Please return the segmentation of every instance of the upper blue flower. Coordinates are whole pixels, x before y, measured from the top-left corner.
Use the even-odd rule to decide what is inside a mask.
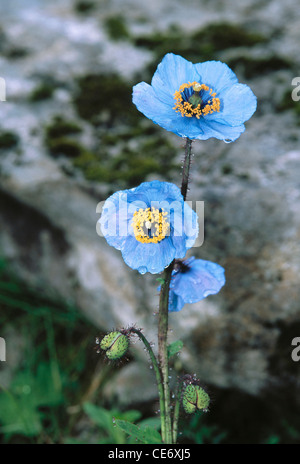
[[[149,272],[153,274],[162,272],[174,259],[180,259],[185,256],[187,249],[193,246],[198,234],[198,227],[197,214],[185,202],[178,187],[172,183],[156,181],[143,183],[132,189],[116,192],[105,201],[100,220],[101,230],[108,243],[121,251],[124,260],[127,265],[143,274]]]
[[[194,64],[177,55],[168,52],[159,65],[152,79],[151,85],[142,82],[133,87],[133,102],[144,115],[165,129],[183,137],[206,140],[212,137],[229,142],[237,139],[245,129],[244,122],[250,118],[256,109],[257,101],[255,96],[247,85],[238,83],[238,79],[234,73],[226,64],[219,61],[210,61]]]
[[[169,297],[169,311],[180,311],[185,304],[195,303],[203,299],[212,294],[217,294],[225,283],[224,268],[215,263],[191,257],[189,259],[176,263],[175,268],[172,274]]]

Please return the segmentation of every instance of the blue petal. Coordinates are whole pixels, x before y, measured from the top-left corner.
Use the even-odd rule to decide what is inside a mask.
[[[106,239],[109,245],[113,246],[117,249],[121,249],[127,237],[128,233],[128,226],[130,219],[128,212],[128,203],[123,199],[124,192],[119,191],[115,193],[105,201],[99,221],[101,227],[101,231],[103,235]]]
[[[151,243],[145,244],[138,241],[133,237],[128,237],[121,250],[125,263],[133,269],[137,270],[142,274],[149,272],[153,274],[161,273],[172,261],[174,258],[174,248],[170,240],[166,239],[159,243],[155,244]]]
[[[185,304],[181,296],[177,295],[171,290],[170,289],[169,298],[169,306],[168,308],[169,312],[177,312],[181,310]]]
[[[141,112],[147,117],[152,120],[156,123],[160,125],[163,123],[167,123],[170,118],[169,124],[171,124],[172,116],[174,117],[173,113],[176,115],[175,111],[171,109],[174,104],[174,99],[172,102],[166,103],[160,100],[151,86],[145,82],[141,82],[133,87],[132,101],[136,105],[137,109]]]
[[[155,73],[152,79],[151,84],[157,95],[161,100],[174,106],[174,93],[179,90],[180,84],[191,82],[198,81],[199,76],[195,67],[192,63],[180,56],[172,53],[167,53],[164,57],[160,64],[159,64]]]
[[[143,82],[142,82],[133,87],[133,97],[132,99],[138,110],[144,114],[148,118],[166,130],[172,132],[181,137],[188,137],[192,139],[199,138],[199,132],[205,135],[199,124],[199,120],[195,118],[190,118],[184,117],[173,109],[175,103],[174,99],[168,103],[163,102],[158,97],[152,86]]]
[[[257,100],[251,89],[246,84],[235,84],[221,95],[220,96],[222,100],[222,111],[207,116],[207,121],[212,120],[225,124],[229,124],[231,126],[239,126],[249,119],[255,111],[257,106]]]
[[[224,269],[218,264],[203,260],[198,259],[193,261],[188,271],[183,273],[179,271],[175,273],[172,278],[172,291],[182,298],[185,303],[194,303],[200,301],[210,295],[218,293],[225,283]]]
[[[182,259],[186,255],[186,251],[191,248],[194,244],[198,236],[199,229],[198,222],[198,217],[196,213],[184,202],[184,214],[182,214],[182,210],[177,212],[171,220],[172,231],[171,236],[172,241],[174,246],[176,249],[175,259]]]
[[[195,117],[191,117],[191,118],[183,116],[179,113],[172,109],[175,115],[170,119],[168,121],[164,121],[164,127],[161,123],[161,126],[165,129],[174,133],[181,137],[187,137],[191,139],[205,139],[206,135],[201,123],[202,123],[203,118],[198,119]]]
[[[239,82],[234,72],[229,68],[227,64],[219,61],[206,61],[208,62],[198,63],[194,65],[198,73],[201,77],[201,83],[208,85],[215,92],[219,94],[225,90],[228,87]]]
[[[148,199],[149,203],[157,201],[166,201],[171,203],[174,201],[178,201],[183,203],[183,197],[181,193],[179,188],[174,184],[169,182],[163,182],[156,180],[149,182],[145,182],[141,184],[136,189],[136,193],[142,192]]]
[[[213,119],[203,119],[201,122],[203,130],[205,136],[200,138],[204,140],[212,137],[228,142],[232,142],[236,140],[245,130],[245,126],[242,124],[238,126],[231,126],[214,121]]]
[[[191,139],[204,139],[208,138],[201,126],[201,122],[196,118],[190,118],[184,117],[173,109],[175,103],[174,99],[168,103],[162,102],[158,97],[152,86],[143,82],[142,82],[133,87],[133,102],[136,106],[138,110],[144,114],[148,118],[166,130],[172,132],[181,137],[188,137]]]
[[[138,110],[144,114],[148,118],[166,130],[172,132],[181,137],[189,137],[190,139],[201,138],[205,139],[205,134],[199,123],[199,120],[195,118],[190,118],[184,117],[173,109],[175,102],[173,99],[168,104],[160,100],[152,87],[148,84],[142,82],[133,87],[133,102],[136,106]]]

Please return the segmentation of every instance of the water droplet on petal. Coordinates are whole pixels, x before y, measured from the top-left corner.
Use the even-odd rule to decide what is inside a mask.
[[[203,297],[205,298],[213,293],[212,290],[205,290],[203,293]]]
[[[224,142],[226,143],[230,143],[233,141],[230,139],[224,139]]]
[[[142,266],[138,268],[138,272],[141,274],[145,274],[147,272],[147,268],[144,266]]]

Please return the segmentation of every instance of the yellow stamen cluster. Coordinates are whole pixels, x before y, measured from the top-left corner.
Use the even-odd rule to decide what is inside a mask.
[[[173,108],[176,112],[180,112],[182,116],[192,117],[195,116],[199,119],[201,115],[202,116],[216,112],[220,112],[220,100],[216,97],[216,93],[213,93],[213,90],[204,84],[200,84],[196,81],[192,83],[185,83],[180,86],[178,91],[175,92],[174,97],[176,103]],[[196,94],[202,90],[209,91],[211,98],[207,102],[203,108],[201,108],[201,102],[197,106],[193,106],[189,101],[184,101],[182,94],[186,88],[190,88],[191,86]]]
[[[169,230],[169,224],[166,219],[167,213],[161,209],[153,208],[148,208],[144,209],[140,208],[140,209],[134,212],[133,217],[132,225],[134,232],[135,237],[139,242],[144,243],[157,243],[165,238]]]

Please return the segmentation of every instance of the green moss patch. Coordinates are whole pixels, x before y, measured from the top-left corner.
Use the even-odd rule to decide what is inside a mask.
[[[251,47],[263,43],[267,40],[264,36],[256,32],[246,30],[242,26],[230,23],[213,23],[190,34],[188,34],[177,27],[172,27],[165,33],[158,32],[151,35],[135,37],[134,42],[136,46],[149,49],[155,53],[155,61],[157,66],[157,60],[160,60],[166,53],[171,52],[180,55],[193,62],[199,62],[214,59],[218,59],[218,53],[227,49],[239,47]],[[150,72],[154,72],[153,67]]]
[[[109,138],[104,137],[102,142],[98,153],[91,153],[87,152],[83,153],[74,160],[74,166],[81,169],[85,177],[89,180],[108,183],[113,185],[114,190],[117,188],[127,188],[134,187],[142,182],[146,180],[147,176],[154,174],[158,175],[162,175],[168,180],[172,174],[173,169],[179,168],[174,161],[174,148],[167,142],[156,135],[147,140],[137,138],[137,149],[132,149],[127,142],[126,137],[121,142],[121,137],[115,137],[115,143],[119,142],[119,150],[117,154],[108,156],[109,151],[109,147],[113,141],[113,137]],[[107,146],[103,141],[109,142]],[[128,140],[132,139],[129,136]]]
[[[120,15],[112,15],[114,16],[110,16],[104,21],[104,25],[107,33],[110,39],[118,41],[119,40],[129,39],[130,35],[129,31],[127,27],[125,19]]]
[[[45,144],[52,156],[57,157],[62,155],[71,158],[75,158],[81,155],[88,150],[76,140],[69,136],[76,134],[80,134],[81,130],[80,126],[75,122],[66,120],[58,116],[53,119],[53,120],[45,129]]]
[[[15,60],[22,59],[28,56],[30,52],[29,51],[28,49],[21,46],[11,46],[13,47],[9,47],[4,51],[3,55],[7,58],[11,60]]]
[[[290,60],[283,57],[277,55],[273,55],[273,56],[265,58],[255,58],[248,56],[241,56],[237,57],[227,60],[227,64],[235,71],[241,72],[245,77],[245,78],[249,79],[257,77],[281,70],[282,69],[292,69],[293,65]]]
[[[75,158],[81,155],[87,151],[79,142],[73,140],[66,137],[61,137],[50,141],[48,141],[48,147],[52,155],[55,157],[63,155],[69,158]]]
[[[96,3],[94,1],[86,0],[80,0],[76,2],[74,8],[77,13],[82,14],[88,14],[92,12],[95,8],[96,7]]]
[[[29,101],[34,102],[38,102],[44,100],[50,99],[53,95],[54,92],[56,88],[56,86],[50,83],[44,82],[46,83],[42,83],[35,88],[31,93],[29,97]]]
[[[107,118],[108,124],[113,125],[114,122],[119,121],[126,123],[130,123],[137,113],[136,109],[132,104],[131,96],[132,92],[132,84],[126,81],[116,74],[92,74],[81,77],[77,80],[78,89],[74,97],[74,104],[79,116],[95,125],[99,124],[100,116],[104,114]]]
[[[57,117],[54,117],[52,122],[46,127],[46,137],[47,139],[51,139],[59,137],[63,137],[72,134],[80,133],[82,130],[81,128],[76,122],[72,121],[66,120],[59,116],[55,116]]]
[[[144,181],[150,174],[163,175],[166,179],[170,179],[173,169],[178,168],[174,161],[176,152],[172,144],[161,135],[160,130],[153,124],[135,124],[131,126],[116,126],[111,130],[106,130],[106,127],[98,128],[92,143],[97,148],[92,150],[80,142],[81,127],[76,123],[56,116],[45,129],[45,144],[51,155],[56,158],[64,156],[70,159],[74,167],[82,172],[86,179],[92,181],[112,184],[115,188],[126,188],[133,187]],[[132,141],[135,141],[136,148],[132,148]]]
[[[237,24],[225,23],[216,23],[207,26],[191,35],[191,38],[194,43],[198,42],[203,49],[212,53],[230,48],[243,47],[251,47],[266,41],[265,37],[257,32],[249,31]]]
[[[19,142],[19,136],[15,133],[11,131],[0,131],[0,150],[3,149],[8,149],[13,148],[17,146]]]

